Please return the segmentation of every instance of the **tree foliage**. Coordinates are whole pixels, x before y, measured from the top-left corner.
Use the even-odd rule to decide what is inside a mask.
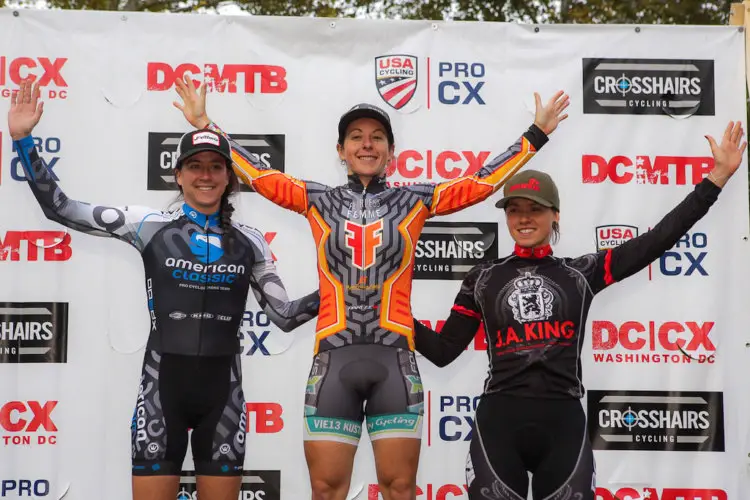
[[[728,23],[730,7],[732,0],[717,0],[710,2],[698,0],[672,0],[664,1],[642,0],[570,0],[564,3],[569,7],[558,14],[558,19],[565,22],[584,23],[594,23],[645,24],[718,25]]]
[[[47,5],[52,8],[121,11],[183,12],[196,11],[216,11],[229,2],[251,15],[383,18],[470,21],[517,21],[531,23],[561,22],[572,23],[675,24],[691,24],[712,25],[727,24],[731,0],[667,0],[486,0],[299,0],[292,2],[285,0],[147,0],[46,0]],[[0,6],[34,6],[38,0],[0,0]]]

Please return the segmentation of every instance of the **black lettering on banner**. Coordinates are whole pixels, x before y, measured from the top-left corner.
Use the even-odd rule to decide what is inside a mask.
[[[281,500],[280,489],[280,471],[276,470],[246,470],[242,472],[242,478],[240,498],[254,498],[254,500]],[[192,500],[197,499],[195,471],[182,471],[178,495],[176,500]],[[254,494],[244,496],[242,492],[251,492]]]
[[[0,304],[0,363],[67,363],[68,310],[68,303],[46,302],[5,302]]]
[[[587,395],[588,432],[594,450],[618,450],[720,452],[725,451],[723,392],[629,391],[606,391],[588,390]]]
[[[584,114],[630,114],[634,115],[707,116],[715,115],[714,60],[658,59],[583,58]]]
[[[427,221],[415,249],[414,279],[435,280],[462,280],[471,268],[478,264],[498,257],[498,223],[468,222],[435,222]]]
[[[148,160],[147,189],[161,191],[169,190],[174,191],[178,189],[174,174],[177,145],[183,133],[171,133],[149,132],[148,139]],[[245,149],[256,156],[257,161],[263,166],[284,172],[285,158],[285,134],[233,134],[228,135]],[[240,181],[240,190],[244,192],[252,192],[251,188]]]

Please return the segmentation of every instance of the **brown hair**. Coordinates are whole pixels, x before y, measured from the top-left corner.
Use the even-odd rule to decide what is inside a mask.
[[[558,222],[553,220],[552,225],[552,235],[550,239],[550,243],[554,245],[555,244],[557,244],[560,238],[560,227]]]

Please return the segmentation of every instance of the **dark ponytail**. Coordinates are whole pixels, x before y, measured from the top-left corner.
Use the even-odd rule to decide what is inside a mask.
[[[228,250],[233,240],[231,229],[232,217],[235,208],[229,198],[239,191],[239,180],[235,172],[233,171],[231,163],[227,162],[227,166],[229,182],[222,196],[219,211],[219,227],[223,230],[224,236],[222,245],[224,250]]]

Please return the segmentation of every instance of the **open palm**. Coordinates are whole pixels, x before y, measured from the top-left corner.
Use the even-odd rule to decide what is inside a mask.
[[[725,130],[721,143],[718,144],[712,136],[706,136],[710,146],[714,160],[714,168],[711,172],[709,177],[713,182],[722,187],[726,182],[737,170],[742,162],[747,143],[741,140],[745,137],[741,122],[730,122]]]
[[[197,129],[201,129],[207,127],[210,121],[206,113],[206,83],[201,84],[198,89],[196,89],[191,78],[183,76],[176,79],[175,85],[177,93],[182,100],[182,103],[174,100],[173,105],[182,111],[187,121]]]
[[[32,86],[32,80],[28,79],[21,82],[19,91],[13,94],[11,98],[11,105],[8,114],[8,127],[12,140],[19,140],[31,134],[34,128],[40,120],[43,113],[43,102],[39,102],[40,95],[39,84],[38,82]]]
[[[536,109],[534,123],[547,135],[551,134],[557,127],[560,123],[569,116],[563,112],[569,105],[569,96],[562,91],[558,91],[544,106],[538,93],[534,93]]]

